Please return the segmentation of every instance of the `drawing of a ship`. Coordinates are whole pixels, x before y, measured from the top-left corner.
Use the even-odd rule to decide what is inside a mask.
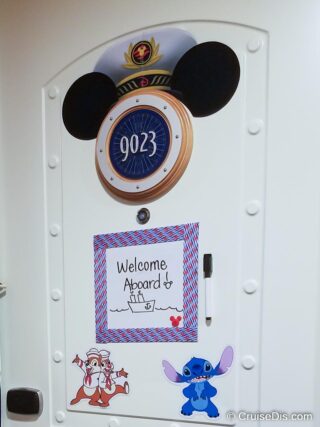
[[[130,301],[128,301],[128,304],[133,314],[134,313],[140,313],[153,312],[154,310],[155,304],[155,300],[152,300],[146,301],[141,291],[140,290],[136,296],[132,291],[130,297]]]

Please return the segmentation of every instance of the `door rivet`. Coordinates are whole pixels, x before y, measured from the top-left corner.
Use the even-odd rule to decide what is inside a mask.
[[[243,290],[248,294],[252,294],[256,292],[258,288],[258,284],[256,280],[247,280],[243,285]]]
[[[263,125],[263,121],[260,119],[253,119],[248,125],[248,132],[252,135],[256,135],[260,133],[262,129]]]
[[[108,427],[116,427],[120,426],[120,423],[118,419],[113,417],[114,418],[111,418],[108,424]]]
[[[61,299],[62,295],[62,294],[61,290],[57,289],[53,289],[51,292],[51,297],[53,301],[59,301]]]
[[[52,226],[51,224],[50,231],[51,236],[55,237],[59,234],[60,230],[60,226],[57,224],[53,224]]]
[[[257,38],[252,38],[254,39],[249,40],[247,44],[247,48],[249,52],[253,53],[257,52],[261,48],[263,44],[262,40]]]
[[[66,417],[66,416],[65,412],[61,411],[57,411],[55,415],[55,418],[58,423],[63,423]]]
[[[56,363],[60,363],[63,359],[63,353],[60,351],[55,351],[53,355],[53,359]]]
[[[253,369],[256,363],[255,358],[251,355],[247,355],[243,357],[242,361],[242,365],[244,369],[249,370]]]
[[[49,159],[48,161],[48,165],[50,169],[54,169],[58,166],[59,162],[59,157],[55,155],[52,155]]]
[[[259,213],[261,206],[259,201],[255,200],[248,202],[247,206],[246,207],[246,212],[249,214],[247,215],[253,216]]]
[[[59,92],[59,89],[55,86],[54,86],[50,88],[48,92],[48,95],[50,99],[55,99]]]

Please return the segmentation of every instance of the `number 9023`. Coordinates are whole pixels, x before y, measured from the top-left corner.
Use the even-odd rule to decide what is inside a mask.
[[[156,153],[157,149],[157,145],[155,140],[156,134],[153,130],[148,132],[141,132],[140,135],[136,134],[131,134],[130,141],[127,136],[123,136],[120,141],[120,150],[123,155],[122,162],[125,162],[128,158],[130,154],[134,154],[138,153],[149,152],[148,156],[149,157],[153,157]],[[152,152],[150,152],[150,147]]]

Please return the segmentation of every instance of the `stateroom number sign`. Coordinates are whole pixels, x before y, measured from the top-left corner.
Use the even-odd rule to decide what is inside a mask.
[[[166,158],[170,147],[170,129],[165,117],[158,112],[150,109],[142,108],[137,108],[128,112],[120,119],[112,132],[109,148],[110,159],[113,167],[119,174],[129,179],[142,179],[147,177],[158,169],[162,164]]]
[[[123,98],[108,114],[103,122],[98,135],[96,152],[98,171],[104,183],[112,193],[120,197],[135,200],[157,197],[172,187],[180,177],[184,171],[190,158],[192,147],[192,131],[189,113],[185,107],[170,94],[154,90],[142,90]]]

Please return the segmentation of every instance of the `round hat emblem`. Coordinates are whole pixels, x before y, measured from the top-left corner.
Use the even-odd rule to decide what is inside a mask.
[[[150,42],[146,41],[141,41],[134,45],[132,49],[131,54],[131,59],[134,64],[139,65],[144,65],[148,63],[151,58],[153,54],[153,50]]]

